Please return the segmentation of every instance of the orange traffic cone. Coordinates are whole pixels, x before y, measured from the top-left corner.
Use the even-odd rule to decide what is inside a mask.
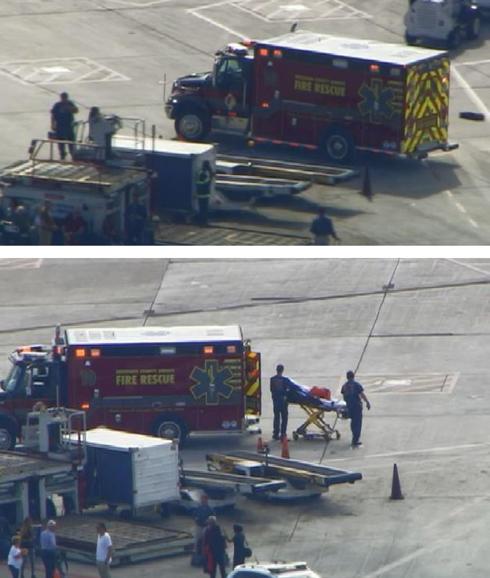
[[[366,197],[369,201],[373,201],[373,194],[371,186],[371,182],[369,168],[370,167],[366,166],[364,172],[362,189],[360,193],[361,195]]]
[[[398,471],[396,463],[395,465],[394,463],[393,472],[392,485],[392,489],[390,499],[395,500],[401,500],[405,498],[402,494]]]
[[[257,440],[257,447],[256,449],[257,453],[262,453],[264,450],[264,444],[262,439],[263,438],[259,436]]]
[[[287,436],[283,436],[281,442],[281,457],[286,459],[290,459],[288,440]]]

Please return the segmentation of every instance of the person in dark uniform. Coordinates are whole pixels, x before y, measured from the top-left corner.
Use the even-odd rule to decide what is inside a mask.
[[[276,368],[276,374],[270,380],[270,388],[273,404],[274,417],[273,426],[273,439],[278,440],[283,438],[287,435],[288,411],[288,394],[290,383],[289,378],[283,375],[284,367],[281,363]]]
[[[209,200],[211,195],[213,175],[214,175],[209,161],[204,161],[198,173],[196,183],[196,189],[199,211],[198,209],[197,221],[200,226],[207,226],[208,222]]]
[[[341,392],[346,403],[349,416],[351,421],[352,445],[354,447],[362,445],[360,438],[362,426],[362,414],[363,408],[362,401],[364,401],[368,410],[370,410],[371,406],[364,392],[363,386],[358,382],[354,380],[355,376],[354,371],[348,371],[346,375],[347,380],[342,387]]]
[[[241,564],[245,564],[245,560],[250,550],[247,543],[246,538],[244,531],[243,526],[234,523],[233,528],[234,533],[233,538],[228,541],[232,542],[234,547],[233,552],[233,568]]]
[[[75,141],[74,126],[74,115],[79,111],[73,101],[69,100],[68,94],[64,92],[60,94],[60,100],[54,104],[51,110],[51,128],[54,133],[55,138],[59,140],[71,141]],[[58,145],[60,156],[63,161],[66,157],[66,148],[65,143],[60,142]],[[70,143],[68,147],[71,156],[73,159],[74,149],[74,144]]]
[[[310,229],[310,231],[313,235],[315,245],[329,245],[330,237],[331,237],[340,242],[340,240],[335,231],[332,220],[326,215],[325,208],[321,207],[318,211],[318,215],[312,222]]]

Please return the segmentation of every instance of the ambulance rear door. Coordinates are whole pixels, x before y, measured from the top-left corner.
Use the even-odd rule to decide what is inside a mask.
[[[400,152],[407,155],[417,156],[417,154],[444,147],[448,141],[449,87],[449,76],[450,64],[448,56],[444,54],[442,56],[430,58],[410,65],[407,70],[405,83],[405,112],[404,133]]]
[[[261,412],[261,357],[260,353],[250,351],[246,351],[246,362],[244,391],[245,395],[245,415],[260,416]]]

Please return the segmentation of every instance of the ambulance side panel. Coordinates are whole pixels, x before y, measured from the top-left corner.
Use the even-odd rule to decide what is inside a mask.
[[[240,431],[244,415],[243,370],[243,343],[215,343],[213,354],[203,354],[203,344],[127,345],[106,345],[94,347],[69,346],[67,355],[69,388],[74,406],[88,408],[88,426],[93,427],[101,425],[136,433],[154,434],[156,425],[161,416],[173,415],[184,423],[188,431]],[[234,346],[236,352],[232,354],[226,353],[228,345]],[[86,355],[81,356],[82,349]]]
[[[274,57],[275,49],[258,44],[255,53],[255,91],[252,128],[252,137],[304,145],[321,146],[324,137],[331,128],[340,127],[351,135],[358,147],[370,148],[398,152],[403,132],[403,66],[385,63],[376,64],[363,60],[289,49],[278,51],[282,55]]]

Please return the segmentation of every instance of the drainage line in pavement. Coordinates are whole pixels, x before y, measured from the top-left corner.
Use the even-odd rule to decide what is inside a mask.
[[[356,366],[355,365],[354,373],[358,373],[357,372],[361,364],[370,341],[374,334],[374,331],[382,310],[387,295],[394,287],[394,283],[393,283],[395,275],[400,263],[400,259],[397,259],[396,263],[393,270],[388,283],[383,286],[383,296],[379,305],[373,322],[369,333],[367,337]],[[326,440],[325,444],[319,463],[323,463],[330,440]]]

